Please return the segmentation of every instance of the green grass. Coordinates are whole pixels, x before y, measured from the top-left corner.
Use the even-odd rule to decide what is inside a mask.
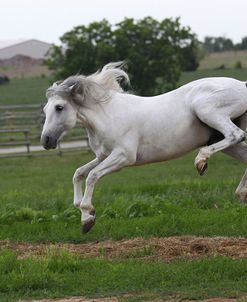
[[[45,77],[39,77],[35,78],[17,79],[12,79],[9,84],[4,85],[0,85],[0,105],[7,105],[28,104],[36,104],[34,103],[40,104],[46,102],[45,93],[46,89],[50,86],[49,78]]]
[[[232,159],[223,155],[217,155],[210,160],[209,169],[204,177],[198,176],[193,165],[195,153],[175,161],[125,169],[120,172],[107,176],[99,182],[96,188],[93,200],[97,211],[97,224],[88,235],[80,235],[80,212],[72,207],[73,190],[71,180],[75,169],[92,158],[91,154],[74,153],[61,157],[52,157],[4,159],[0,159],[0,192],[0,239],[40,241],[55,241],[82,242],[109,239],[119,239],[123,238],[178,235],[186,234],[205,235],[247,236],[247,207],[234,198],[234,191],[238,184],[244,171],[244,166]]]
[[[1,251],[0,256],[0,296],[1,301],[15,301],[20,298],[36,298],[74,296],[80,295],[93,297],[106,296],[122,296],[127,293],[130,297],[122,297],[121,301],[140,301],[140,295],[142,301],[152,298],[175,296],[181,298],[197,299],[218,296],[238,297],[247,292],[247,259],[235,260],[223,257],[208,258],[189,262],[181,261],[170,263],[153,262],[130,259],[123,261],[116,260],[110,261],[103,258],[84,259],[66,252],[51,252],[41,258],[29,257],[25,259],[18,259],[13,252]]]
[[[247,81],[247,68],[242,68],[244,69],[233,69],[213,70],[209,70],[211,69],[203,70],[199,70],[191,72],[183,72],[180,79],[179,84],[180,85],[182,85],[197,79],[208,77],[231,77],[240,80]]]

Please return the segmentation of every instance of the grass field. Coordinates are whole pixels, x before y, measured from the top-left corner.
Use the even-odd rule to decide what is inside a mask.
[[[222,154],[218,154],[210,159],[209,168],[204,177],[198,176],[193,164],[196,152],[174,161],[126,169],[102,179],[96,188],[93,201],[97,211],[97,223],[89,233],[83,236],[80,231],[80,212],[72,206],[73,189],[72,184],[72,177],[76,168],[92,159],[93,154],[74,152],[61,157],[57,156],[0,159],[0,302],[17,301],[21,299],[74,296],[101,297],[115,296],[120,301],[150,301],[172,299],[203,299],[211,297],[230,297],[237,298],[247,295],[247,270],[246,247],[239,237],[247,237],[247,206],[238,202],[233,194],[245,170],[243,165]],[[43,103],[45,99],[45,90],[50,84],[48,78],[14,79],[9,85],[0,86],[0,105]],[[217,236],[223,236],[223,250],[236,247],[227,242],[227,238],[233,238],[241,247],[238,257],[233,257],[234,253],[217,253],[212,246],[212,251],[207,251],[206,237],[195,237],[202,241],[202,245],[196,243],[197,257],[179,254],[169,236],[177,236],[190,251],[188,236],[208,236],[217,242]],[[125,251],[125,256],[118,254],[113,258],[109,258],[108,252],[117,246],[129,243],[140,238],[147,240],[166,238],[171,240],[171,252],[175,256],[168,261],[157,257],[151,245]],[[215,76],[228,76],[247,81],[247,69],[243,69],[203,70],[183,73],[180,80],[180,85],[199,78]],[[75,253],[63,247],[69,244],[87,249],[88,245],[98,253],[89,256]],[[22,244],[25,255],[16,247]],[[41,250],[40,245],[47,247],[46,251]],[[37,253],[31,252],[34,246]]]
[[[72,154],[61,157],[1,159],[0,164],[1,178],[0,189],[1,193],[0,200],[1,217],[0,238],[7,238],[11,240],[28,240],[35,241],[39,240],[81,242],[93,240],[129,238],[139,236],[165,236],[182,234],[242,236],[247,235],[247,207],[237,202],[233,193],[244,171],[244,166],[227,157],[217,156],[210,163],[210,168],[205,178],[198,177],[193,165],[193,156],[171,162],[126,169],[116,174],[104,178],[98,186],[95,193],[94,202],[97,208],[98,224],[87,236],[80,236],[79,219],[79,213],[72,205],[72,189],[71,181],[74,171],[78,165],[87,162],[93,157],[89,154],[82,155]],[[225,176],[226,169],[231,172]]]
[[[235,68],[239,61],[241,63],[242,67],[243,68],[247,68],[247,53],[246,49],[241,51],[228,51],[216,53],[212,53],[205,55],[205,57],[201,60],[200,64],[199,69],[203,70],[206,69],[216,69],[223,66],[226,68],[230,69]]]
[[[234,191],[244,171],[244,166],[223,155],[217,155],[210,160],[209,169],[204,177],[199,177],[193,166],[194,153],[176,161],[126,169],[106,177],[98,184],[94,197],[94,204],[97,210],[97,223],[90,233],[83,236],[80,232],[80,216],[78,211],[72,207],[72,188],[71,179],[75,169],[92,158],[92,153],[75,153],[60,157],[0,159],[0,192],[0,239],[12,241],[47,242],[68,242],[77,243],[96,242],[108,239],[118,240],[139,237],[160,237],[176,235],[247,236],[247,207],[235,200]],[[56,297],[68,295],[104,296],[129,294],[134,297],[121,298],[122,301],[143,301],[163,297],[174,296],[182,298],[202,298],[214,296],[226,296],[237,297],[247,293],[247,266],[246,259],[232,259],[220,256],[192,260],[188,262],[182,259],[171,263],[142,259],[149,250],[133,254],[127,259],[108,260],[101,251],[101,257],[92,259],[79,257],[67,252],[57,252],[51,251],[41,257],[35,256],[18,259],[16,253],[4,249],[0,255],[0,270],[5,273],[0,278],[0,301],[14,301],[19,298],[36,297]]]
[[[9,84],[4,85],[0,85],[0,105],[5,105],[28,104],[33,104],[37,103],[40,104],[46,102],[45,93],[46,89],[50,86],[50,82],[49,78],[45,77],[38,77],[36,78],[16,79],[12,79]]]

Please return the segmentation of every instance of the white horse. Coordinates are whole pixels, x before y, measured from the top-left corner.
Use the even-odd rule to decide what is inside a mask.
[[[53,84],[47,91],[48,101],[44,109],[46,120],[42,132],[41,141],[45,149],[56,148],[57,143],[65,131],[72,128],[78,120],[87,130],[90,146],[96,156],[94,160],[77,169],[73,177],[74,191],[74,205],[81,210],[82,229],[84,233],[89,231],[95,222],[95,211],[92,204],[92,198],[94,187],[98,180],[105,175],[127,166],[140,165],[173,159],[183,155],[199,147],[199,152],[195,159],[195,166],[201,176],[206,171],[208,158],[215,153],[221,151],[247,163],[247,146],[244,142],[247,123],[247,90],[246,83],[230,78],[207,78],[194,81],[168,93],[152,97],[142,97],[123,92],[119,84],[120,80],[129,81],[128,76],[121,68],[121,63],[109,63],[101,71],[89,76],[77,75]],[[244,176],[236,191],[241,200],[247,201],[247,171]],[[84,196],[82,192],[82,181],[86,176],[86,184]]]

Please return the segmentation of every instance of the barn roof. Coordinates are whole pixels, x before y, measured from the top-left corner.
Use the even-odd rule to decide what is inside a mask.
[[[28,56],[35,59],[43,59],[51,47],[51,44],[46,42],[35,39],[30,39],[13,44],[3,47],[0,46],[0,59],[8,59],[12,57],[17,55],[21,55]]]

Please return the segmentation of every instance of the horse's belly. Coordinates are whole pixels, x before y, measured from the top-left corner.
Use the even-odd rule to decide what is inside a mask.
[[[204,125],[197,121],[194,125],[187,125],[182,129],[178,129],[173,131],[173,133],[152,133],[152,136],[147,137],[141,140],[138,148],[136,164],[138,165],[147,163],[170,160],[181,156],[197,148],[206,144],[209,140],[212,134],[212,130],[208,127]]]

